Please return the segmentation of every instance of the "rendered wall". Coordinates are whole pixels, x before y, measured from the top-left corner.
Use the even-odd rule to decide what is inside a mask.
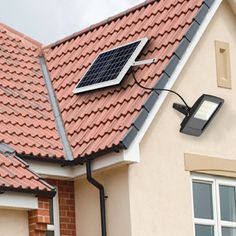
[[[106,200],[107,228],[107,235],[116,236],[131,236],[130,215],[129,197],[128,190],[128,166],[122,166],[121,167],[117,167],[97,173],[93,174],[93,177],[104,185],[108,199]],[[89,183],[84,177],[75,181],[75,192],[76,214],[77,236],[97,236],[101,235],[100,220],[100,216],[99,193],[97,189]]]
[[[181,74],[176,83],[173,89],[181,94],[191,106],[195,102],[198,97],[204,93],[212,94],[221,97],[225,99],[225,103],[221,110],[217,115],[204,134],[200,137],[194,137],[179,133],[180,124],[184,116],[171,108],[174,102],[182,103],[176,96],[169,94],[164,104],[153,121],[141,143],[140,147],[141,151],[141,163],[130,165],[129,170],[130,197],[132,230],[132,236],[144,236],[142,235],[154,236],[158,235],[165,236],[175,235],[188,236],[193,236],[192,207],[192,202],[190,180],[190,173],[185,171],[184,162],[184,153],[195,153],[229,159],[236,159],[236,92],[235,88],[236,84],[236,18],[225,0],[216,14]],[[233,89],[226,89],[217,87],[216,66],[214,40],[226,41],[230,43],[232,78],[232,85]]]
[[[27,236],[29,235],[28,226],[28,213],[27,211],[11,210],[4,209],[0,209],[0,235],[3,236]]]

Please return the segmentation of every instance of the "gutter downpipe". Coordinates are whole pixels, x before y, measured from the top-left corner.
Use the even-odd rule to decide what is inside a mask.
[[[101,226],[102,236],[106,236],[107,235],[106,228],[106,214],[105,205],[105,201],[107,197],[105,195],[105,191],[103,185],[101,184],[92,177],[91,162],[89,159],[86,163],[86,168],[87,180],[99,190],[100,198],[100,206],[101,222]]]

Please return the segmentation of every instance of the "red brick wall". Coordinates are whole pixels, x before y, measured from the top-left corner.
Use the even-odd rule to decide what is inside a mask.
[[[44,236],[46,235],[47,225],[49,222],[50,221],[49,216],[49,199],[47,198],[38,197],[38,208],[37,210],[33,210],[28,212],[29,228],[29,235],[32,236]]]
[[[76,232],[75,213],[75,208],[74,187],[74,183],[73,181],[59,180],[54,180],[50,179],[46,181],[52,185],[57,186],[58,192],[59,205],[60,231],[61,236],[76,236]]]

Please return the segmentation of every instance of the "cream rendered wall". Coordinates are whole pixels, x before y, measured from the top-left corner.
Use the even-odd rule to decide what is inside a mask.
[[[3,236],[27,236],[29,235],[28,226],[28,213],[27,211],[13,210],[4,209],[0,209],[0,235]]]
[[[169,236],[173,235],[184,236],[193,236],[192,209],[192,202],[190,180],[190,173],[185,171],[184,166],[184,152],[196,153],[230,159],[236,159],[236,87],[236,18],[226,1],[224,1],[214,17],[207,30],[198,44],[177,81],[173,89],[178,92],[185,98],[189,105],[193,104],[199,96],[205,93],[216,95],[225,99],[225,103],[221,110],[217,115],[204,134],[200,137],[194,137],[179,133],[180,124],[184,116],[171,108],[174,102],[182,103],[176,96],[169,94],[165,102],[152,123],[144,137],[140,145],[141,155],[141,161],[137,164],[130,165],[129,170],[129,180],[130,196],[131,214],[132,236],[141,236],[145,235],[152,236]],[[225,41],[230,43],[232,78],[232,89],[217,88],[217,83],[214,41],[216,40]]]
[[[106,194],[109,198],[106,200],[107,228],[107,235],[114,236],[131,236],[130,215],[129,195],[128,178],[128,166],[122,166],[120,167],[115,167],[111,169],[94,173],[93,177],[104,185]],[[85,177],[75,181],[75,195],[76,213],[77,235],[80,236],[97,236],[101,235],[100,222],[100,216],[99,193],[97,189],[86,181]]]

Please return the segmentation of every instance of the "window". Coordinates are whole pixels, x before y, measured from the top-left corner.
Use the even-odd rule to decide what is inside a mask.
[[[216,41],[215,42],[216,59],[217,77],[217,83],[219,87],[227,88],[231,88],[231,78],[230,63],[229,44],[224,42]]]
[[[60,236],[59,219],[59,211],[58,198],[58,194],[56,194],[54,198],[49,200],[50,220],[50,224],[48,224],[48,228],[46,234],[46,236]]]
[[[236,181],[229,179],[200,176],[193,176],[192,179],[193,205],[194,218],[195,236],[236,236]]]

